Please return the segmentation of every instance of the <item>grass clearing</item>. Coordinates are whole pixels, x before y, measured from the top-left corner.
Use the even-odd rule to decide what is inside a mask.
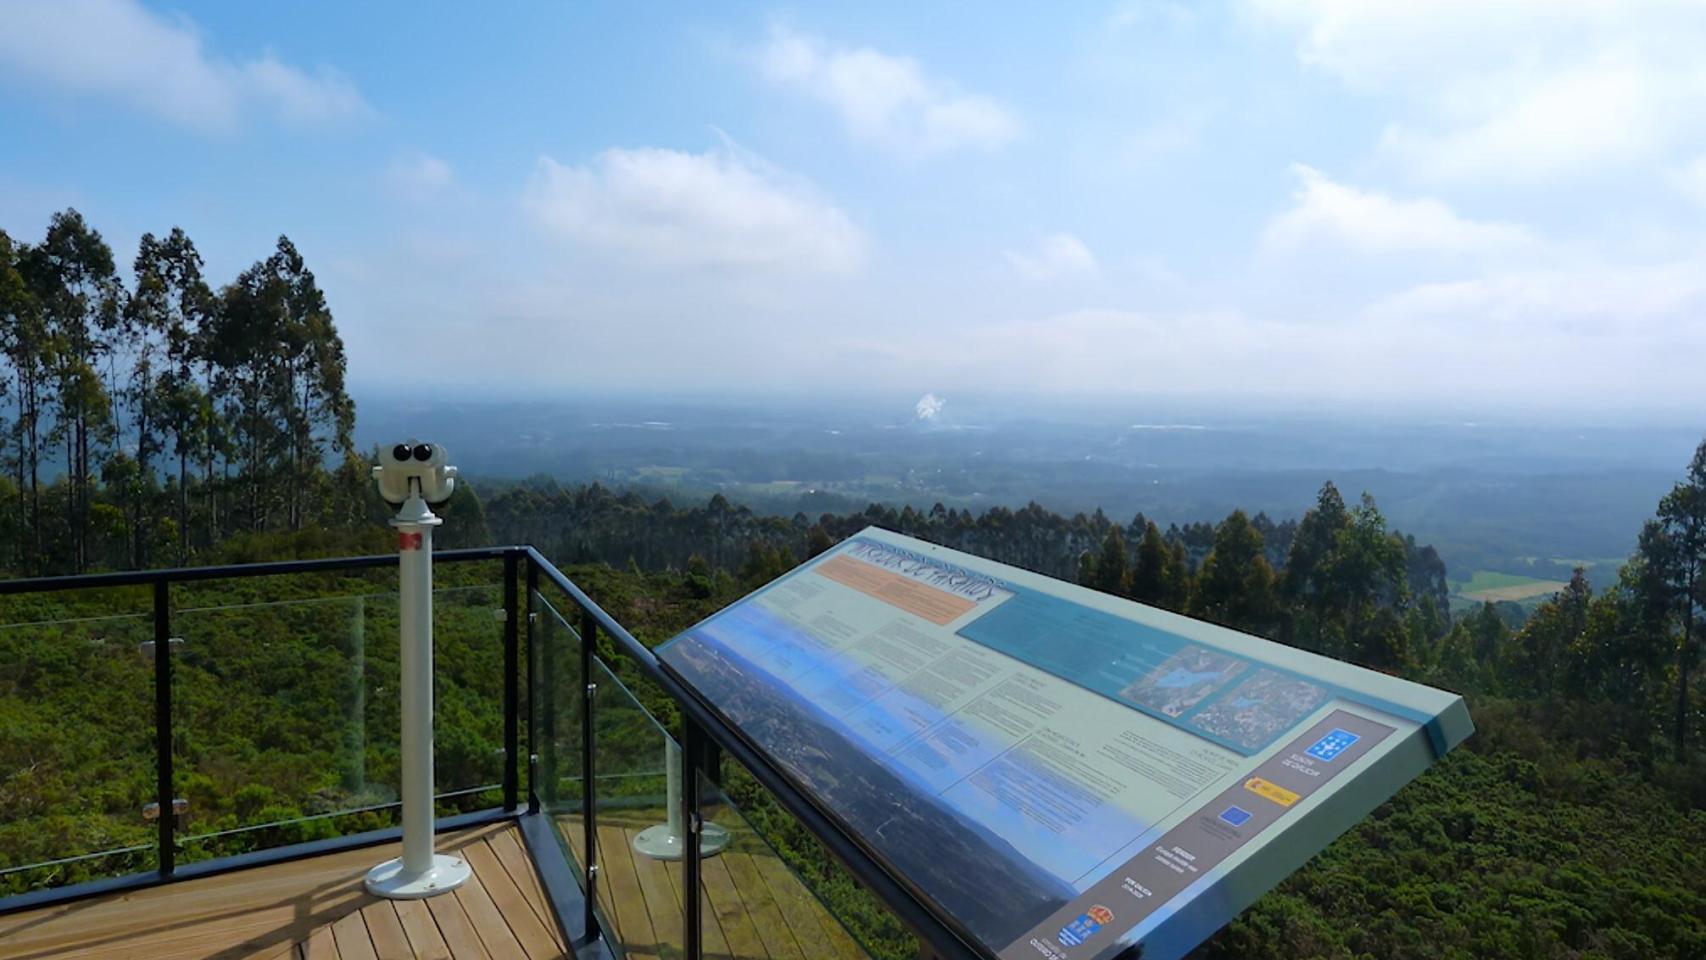
[[[1546,597],[1565,588],[1567,584],[1562,581],[1541,579],[1493,571],[1475,571],[1468,582],[1452,582],[1454,593],[1466,600],[1477,603],[1486,602],[1513,601],[1518,602]]]

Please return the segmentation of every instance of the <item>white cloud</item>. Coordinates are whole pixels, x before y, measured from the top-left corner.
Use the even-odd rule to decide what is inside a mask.
[[[963,93],[948,83],[926,75],[922,67],[912,58],[886,54],[869,48],[832,48],[820,39],[777,27],[757,59],[764,76],[773,82],[797,88],[834,108],[853,137],[908,153],[933,154],[964,148],[993,149],[1015,138],[1020,124],[1003,105],[989,97]]]
[[[848,274],[861,267],[864,257],[865,237],[849,218],[808,184],[789,178],[752,155],[731,148],[696,154],[664,149],[609,149],[584,166],[566,165],[542,156],[524,198],[527,209],[549,232],[579,243],[636,258],[647,264],[793,270],[821,274]]]
[[[1541,340],[1554,336],[1642,340],[1669,339],[1679,349],[1691,340],[1698,346],[1706,346],[1706,329],[1693,320],[1706,310],[1706,261],[1687,258],[1659,263],[1624,266],[1602,264],[1501,272],[1481,278],[1419,285],[1383,299],[1363,311],[1365,320],[1455,328],[1468,335],[1502,331]]]
[[[1706,258],[1695,256],[1657,263],[1621,266],[1593,264],[1500,273],[1481,278],[1421,285],[1378,301],[1361,312],[1354,327],[1360,339],[1379,344],[1387,356],[1402,357],[1407,369],[1425,369],[1449,379],[1435,387],[1460,388],[1469,395],[1513,397],[1528,403],[1553,405],[1586,399],[1599,404],[1639,403],[1698,410],[1706,400],[1706,383],[1698,375],[1698,358],[1706,353],[1706,326],[1697,321],[1706,308]]]
[[[440,195],[452,185],[455,179],[451,166],[443,159],[424,153],[417,152],[398,157],[387,170],[387,179],[394,190],[404,198],[416,201],[424,201]]]
[[[1031,252],[1008,251],[1003,256],[1022,278],[1035,282],[1046,282],[1076,276],[1094,275],[1098,270],[1098,261],[1081,240],[1069,233],[1055,233],[1042,238]]]
[[[1519,182],[1560,179],[1649,159],[1694,133],[1706,104],[1706,59],[1698,54],[1706,40],[1706,4],[1653,0],[1336,0],[1246,0],[1264,21],[1283,24],[1297,33],[1300,62],[1370,96],[1391,98],[1409,110],[1386,130],[1381,147],[1390,158],[1428,177]]]
[[[1698,357],[1706,354],[1706,326],[1692,321],[1706,306],[1706,263],[1698,260],[1619,269],[1543,270],[1418,287],[1364,309],[1346,308],[1328,336],[1307,325],[1234,309],[1168,311],[1093,309],[944,330],[925,325],[836,343],[833,355],[861,357],[864,367],[896,384],[926,381],[947,390],[980,388],[994,382],[1016,392],[1097,396],[1165,395],[1213,399],[1260,398],[1438,405],[1443,397],[1530,408],[1642,406],[1688,410],[1706,403],[1706,383],[1697,375]]]
[[[315,123],[361,115],[367,108],[356,88],[326,68],[310,74],[268,55],[240,61],[214,55],[205,50],[200,30],[187,18],[158,16],[134,0],[28,0],[6,6],[4,28],[0,30],[0,71],[77,94],[108,97],[154,113],[170,121],[205,132],[225,131],[240,125],[247,112],[261,108],[288,122]]]
[[[1433,198],[1399,199],[1335,182],[1311,167],[1294,164],[1293,171],[1298,180],[1292,207],[1269,222],[1263,242],[1271,250],[1295,250],[1323,240],[1365,254],[1428,253],[1451,255],[1492,256],[1533,248],[1535,240],[1525,228],[1512,224],[1476,221],[1461,217],[1447,205]]]

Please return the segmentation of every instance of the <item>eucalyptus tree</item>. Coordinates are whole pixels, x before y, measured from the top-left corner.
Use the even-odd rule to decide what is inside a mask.
[[[189,462],[203,446],[210,423],[204,412],[206,393],[196,373],[208,320],[214,306],[212,293],[202,275],[203,261],[190,238],[176,226],[163,240],[145,233],[134,265],[135,289],[128,317],[137,336],[146,334],[145,349],[136,355],[138,378],[152,387],[145,395],[150,408],[138,411],[139,436],[157,428],[159,433],[148,453],[163,453],[167,435],[177,464],[176,501],[176,531],[178,562],[187,562],[191,521]],[[146,474],[147,458],[139,441],[139,465]]]
[[[1706,603],[1706,440],[1695,451],[1684,478],[1660,502],[1657,515],[1658,529],[1642,540],[1647,559],[1659,572],[1659,581],[1674,599],[1681,624],[1675,650],[1677,694],[1673,744],[1679,762],[1687,757],[1687,736],[1691,707],[1689,683],[1696,666],[1700,610]]]
[[[246,505],[246,528],[259,530],[269,526],[275,510],[282,510],[285,525],[292,530],[302,527],[311,486],[323,475],[322,461],[329,448],[351,457],[354,409],[345,389],[346,357],[323,294],[291,240],[281,236],[274,253],[243,272],[223,293],[205,345],[215,373],[209,388],[221,397],[233,455],[240,463],[237,479]]]
[[[16,556],[12,559],[28,572],[36,572],[42,552],[42,538],[39,504],[40,423],[46,374],[45,335],[38,306],[20,269],[29,249],[0,230],[0,344],[12,373],[12,465],[14,469],[17,502],[13,525]]]
[[[201,275],[202,260],[182,228],[174,228],[164,240],[144,233],[133,266],[135,289],[125,312],[123,340],[132,360],[132,374],[126,396],[133,412],[136,443],[136,482],[140,485],[132,499],[133,563],[142,566],[147,542],[146,492],[153,484],[153,458],[164,455],[168,436],[177,459],[176,510],[176,538],[179,563],[187,561],[189,521],[188,461],[196,446],[202,393],[193,374],[199,333],[210,307],[211,294]]]
[[[221,291],[219,309],[206,343],[210,364],[211,390],[222,403],[221,413],[230,442],[230,451],[224,458],[228,478],[233,459],[238,464],[236,485],[244,505],[244,529],[262,530],[267,520],[266,479],[283,434],[273,406],[274,392],[268,389],[276,371],[282,328],[282,291],[265,261],[253,265]]]
[[[89,517],[95,462],[100,445],[110,443],[114,427],[113,392],[99,374],[102,359],[111,351],[111,334],[119,322],[126,294],[117,276],[111,249],[75,209],[53,215],[43,243],[31,248],[24,260],[24,274],[41,308],[44,320],[43,339],[55,390],[55,424],[50,438],[65,443],[68,482],[66,519],[71,570],[81,572],[89,563]]]
[[[303,526],[307,493],[314,478],[321,474],[328,447],[346,458],[352,454],[353,406],[345,391],[346,357],[323,293],[296,247],[287,237],[280,236],[275,253],[265,262],[279,294],[279,351],[275,387],[280,391],[275,400],[285,433],[287,527],[294,530]]]
[[[1189,606],[1191,615],[1243,631],[1265,635],[1270,632],[1278,610],[1274,587],[1274,574],[1264,554],[1264,542],[1261,534],[1242,510],[1236,510],[1217,527],[1213,546],[1199,572]]]

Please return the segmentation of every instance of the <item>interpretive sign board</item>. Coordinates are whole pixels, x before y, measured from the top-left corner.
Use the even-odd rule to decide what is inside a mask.
[[[865,531],[660,647],[660,660],[935,911],[999,960],[1100,960],[1140,942],[1150,960],[1180,958],[1473,731],[1466,707],[1455,695],[873,528]]]

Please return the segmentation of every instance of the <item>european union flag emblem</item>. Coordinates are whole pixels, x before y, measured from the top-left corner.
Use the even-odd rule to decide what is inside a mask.
[[[1327,762],[1333,762],[1340,753],[1360,740],[1360,736],[1342,729],[1335,728],[1319,740],[1305,752],[1309,756]]]
[[[1233,805],[1228,808],[1219,815],[1220,819],[1235,827],[1241,827],[1251,819],[1252,814],[1239,806]]]

